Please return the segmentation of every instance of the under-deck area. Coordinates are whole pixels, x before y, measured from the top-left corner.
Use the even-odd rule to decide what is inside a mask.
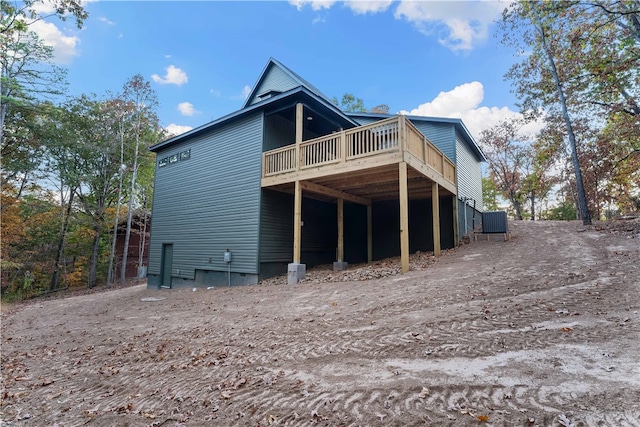
[[[263,152],[261,184],[263,188],[293,195],[293,241],[292,264],[300,264],[304,242],[302,228],[310,225],[303,216],[302,199],[313,199],[323,204],[335,204],[335,217],[325,219],[327,233],[336,234],[335,261],[339,267],[345,260],[345,248],[366,247],[366,253],[361,256],[369,262],[374,258],[374,246],[378,257],[384,254],[393,255],[393,248],[399,249],[403,273],[409,271],[409,248],[432,248],[437,256],[441,249],[441,225],[447,228],[447,247],[453,246],[457,240],[455,165],[403,116],[397,116],[367,125],[344,130],[340,129],[326,135],[303,141],[304,123],[303,104],[297,104],[295,115],[295,143]],[[348,224],[356,224],[359,231],[345,230],[345,211]],[[366,240],[356,244],[345,241],[345,236],[350,239]],[[322,229],[322,222],[315,221],[314,227]],[[428,242],[418,242],[417,237],[432,240]],[[356,204],[362,208],[344,208]],[[410,211],[412,219],[411,227],[409,223]]]

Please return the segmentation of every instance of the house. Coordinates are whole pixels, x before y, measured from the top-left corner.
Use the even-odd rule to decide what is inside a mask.
[[[347,264],[401,255],[402,272],[409,271],[409,253],[419,250],[439,252],[457,245],[461,235],[468,232],[474,212],[482,212],[480,163],[486,159],[462,122],[457,119],[354,113],[345,113],[310,83],[274,59],[270,59],[240,110],[151,147],[157,156],[148,267],[148,287],[205,286],[255,284],[262,278],[288,271],[290,284],[303,278],[306,266],[333,262],[336,269],[345,268]]]

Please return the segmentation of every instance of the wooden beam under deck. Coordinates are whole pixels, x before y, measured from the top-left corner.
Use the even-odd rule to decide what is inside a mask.
[[[372,202],[370,200],[361,197],[328,187],[324,186],[308,181],[300,182],[301,188],[310,192],[321,194],[340,200],[345,200],[364,205],[368,205]]]

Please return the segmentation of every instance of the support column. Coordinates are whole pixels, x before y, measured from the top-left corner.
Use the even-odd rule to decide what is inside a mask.
[[[372,224],[372,205],[370,202],[367,206],[367,262],[370,263],[372,262],[373,248]]]
[[[338,231],[337,254],[337,261],[333,263],[333,271],[341,271],[346,269],[348,264],[344,260],[344,199],[340,198],[337,201],[337,225]]]
[[[440,226],[439,196],[439,186],[437,182],[432,182],[432,205],[433,227],[433,234],[434,256],[441,256]]]
[[[459,246],[459,232],[458,209],[458,200],[456,195],[452,195],[453,207],[453,224],[454,242],[454,246]]]
[[[300,145],[303,139],[303,129],[304,117],[303,104],[299,103],[296,104],[295,131],[295,142],[296,146],[295,150],[296,160],[295,159],[296,170],[300,170],[300,165],[301,161],[300,154]]]
[[[302,205],[302,189],[299,181],[295,181],[294,206],[294,238],[293,259],[293,263],[288,265],[288,284],[295,284],[305,278],[306,269],[306,265],[300,263],[301,257],[301,243],[302,229],[301,231],[302,223],[301,219]]]
[[[408,194],[407,171],[407,166],[406,162],[399,162],[399,193],[400,215],[400,238],[401,260],[401,269],[402,273],[407,273],[409,270],[409,229],[408,206]]]

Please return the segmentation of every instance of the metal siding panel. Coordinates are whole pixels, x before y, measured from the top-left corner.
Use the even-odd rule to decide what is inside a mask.
[[[288,75],[280,68],[274,65],[267,72],[258,88],[255,92],[255,95],[247,105],[251,105],[261,101],[258,96],[268,91],[273,90],[284,92],[300,86],[297,82]]]
[[[495,211],[493,212],[484,212],[482,215],[482,229],[483,233],[508,233],[508,224],[507,215],[505,211]]]
[[[260,251],[260,262],[290,262],[293,258],[293,196],[289,194],[281,193],[270,190],[263,189],[261,203]]]
[[[273,114],[265,117],[264,136],[264,143],[263,150],[267,151],[271,150],[295,143],[295,123],[277,114]]]
[[[385,119],[385,118],[362,117],[360,117],[358,116],[357,119],[353,119],[355,120],[361,125],[363,126],[366,125]]]
[[[456,162],[456,155],[455,134],[454,125],[446,123],[436,123],[416,120],[412,122],[420,132],[424,135],[438,148],[455,164]]]
[[[158,160],[190,148],[190,159],[156,168],[153,210],[153,221],[150,239],[149,274],[159,274],[162,243],[174,243],[173,275],[194,279],[195,269],[227,270],[222,256],[227,247],[233,252],[232,272],[245,273],[258,273],[258,245],[262,136],[263,113],[256,113],[237,122],[226,125],[208,134],[185,141],[169,149],[158,152]]]
[[[456,149],[456,169],[457,175],[458,197],[467,197],[476,201],[476,208],[479,212],[483,212],[482,197],[482,177],[481,164],[472,153],[469,148],[456,133],[456,139],[455,143]],[[469,202],[473,207],[473,201]]]

